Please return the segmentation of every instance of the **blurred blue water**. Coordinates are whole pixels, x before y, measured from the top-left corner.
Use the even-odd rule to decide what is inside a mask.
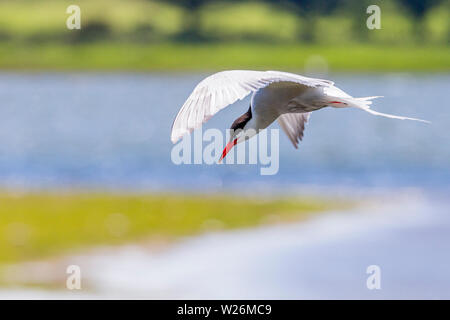
[[[171,162],[170,153],[172,146],[169,138],[172,121],[180,107],[195,85],[206,74],[187,74],[63,73],[53,74],[1,73],[0,79],[0,186],[34,188],[75,187],[164,190],[197,190],[246,189],[249,185],[262,190],[312,185],[317,186],[343,186],[351,188],[396,187],[412,186],[432,190],[446,190],[450,185],[450,147],[448,130],[450,123],[450,107],[445,95],[449,88],[450,74],[386,74],[366,75],[336,74],[328,76],[342,89],[355,96],[384,95],[372,105],[375,110],[431,120],[431,125],[415,122],[394,120],[374,116],[358,110],[328,108],[313,113],[299,149],[295,150],[284,135],[280,133],[280,172],[273,176],[260,176],[259,166],[241,165],[186,165],[176,166]],[[227,129],[235,118],[248,108],[249,97],[216,115],[204,128]]]

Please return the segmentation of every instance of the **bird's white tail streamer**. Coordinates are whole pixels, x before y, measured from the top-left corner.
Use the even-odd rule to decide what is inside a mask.
[[[432,123],[426,120],[416,118],[400,116],[384,113],[378,112],[374,110],[370,109],[370,104],[372,104],[372,99],[378,98],[383,96],[374,96],[370,97],[364,97],[358,98],[348,97],[342,98],[344,97],[330,97],[336,100],[347,104],[347,106],[352,107],[358,108],[374,115],[381,116],[394,119],[405,120],[409,120],[418,121],[426,123]]]

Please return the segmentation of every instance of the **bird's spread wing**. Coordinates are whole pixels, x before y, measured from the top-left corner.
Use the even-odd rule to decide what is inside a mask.
[[[310,116],[310,112],[306,113],[289,113],[283,114],[277,119],[280,126],[286,134],[296,149],[298,148],[298,144],[302,139],[305,126]]]
[[[171,139],[174,144],[177,141],[185,134],[199,127],[219,111],[227,106],[268,85],[275,82],[290,82],[309,87],[332,86],[333,82],[325,80],[310,78],[290,73],[275,71],[261,71],[234,70],[230,71],[225,71],[214,74],[206,78],[199,83],[185,102],[175,118],[172,128]]]

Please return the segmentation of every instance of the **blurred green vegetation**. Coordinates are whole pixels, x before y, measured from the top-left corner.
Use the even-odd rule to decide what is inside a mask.
[[[237,1],[172,0],[168,1],[144,0],[26,0],[0,1],[0,69],[117,69],[172,70],[232,68],[238,67],[253,68],[303,68],[309,53],[324,57],[332,70],[423,70],[448,71],[450,67],[449,49],[450,33],[450,2],[435,0],[359,1],[355,0],[331,1],[318,0],[280,1],[259,0]],[[66,25],[66,7],[75,3],[81,7],[81,30],[67,30]],[[381,30],[368,30],[366,26],[366,7],[372,3],[381,7]]]
[[[123,70],[146,71],[152,70],[161,71],[186,71],[228,69],[280,69],[301,70],[317,57],[324,60],[328,68],[334,71],[442,71],[450,71],[450,47],[431,46],[427,47],[384,47],[367,45],[339,46],[282,44],[275,46],[254,43],[198,44],[163,43],[150,45],[107,43],[80,44],[76,46],[49,44],[45,44],[35,47],[11,45],[0,47],[0,68],[14,70]]]
[[[210,195],[178,195],[172,194],[162,195],[95,193],[4,193],[0,193],[0,263],[9,263],[45,257],[51,255],[67,253],[90,246],[106,244],[118,244],[130,241],[150,241],[154,239],[169,241],[178,237],[204,232],[252,226],[273,222],[282,222],[301,219],[320,211],[339,208],[348,208],[349,204],[338,201],[327,201],[316,198],[275,198],[271,199]]]

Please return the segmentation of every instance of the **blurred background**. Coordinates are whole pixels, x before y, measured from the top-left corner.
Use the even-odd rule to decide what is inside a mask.
[[[344,298],[376,299],[381,298],[450,298],[450,231],[450,147],[448,133],[450,114],[447,93],[450,83],[450,2],[436,0],[344,1],[206,1],[92,0],[88,1],[36,0],[0,1],[0,299],[23,298],[248,298]],[[430,120],[432,125],[376,117],[357,110],[327,109],[314,112],[297,151],[280,132],[280,170],[275,176],[260,176],[260,165],[174,165],[171,160],[170,129],[174,116],[197,83],[209,74],[226,69],[280,70],[329,79],[352,96],[383,95],[372,106],[378,111]],[[236,117],[248,109],[249,97],[215,115],[204,127],[225,131]],[[66,7],[75,4],[81,8],[81,30],[68,30]],[[66,286],[68,265],[80,266],[82,290],[69,290]],[[379,5],[381,12],[381,29],[369,30],[366,25],[368,5]],[[366,285],[369,265],[379,265],[381,272],[381,289],[369,290]]]

